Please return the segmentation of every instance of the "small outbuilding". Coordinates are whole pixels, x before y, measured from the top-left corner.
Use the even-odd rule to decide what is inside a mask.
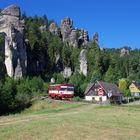
[[[122,96],[119,89],[116,84],[100,81],[95,81],[95,83],[92,83],[88,84],[88,85],[85,91],[85,100],[90,101],[107,101],[108,99],[112,101],[113,102],[117,103],[121,103],[122,101]]]
[[[132,96],[139,97],[140,97],[140,83],[138,82],[132,82],[130,86],[129,87],[130,91]]]

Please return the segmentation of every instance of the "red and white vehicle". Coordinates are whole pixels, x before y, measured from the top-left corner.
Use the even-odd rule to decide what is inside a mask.
[[[70,84],[58,84],[54,85],[50,85],[48,89],[48,96],[52,98],[57,98],[61,99],[68,98],[72,98],[74,95],[74,85]]]

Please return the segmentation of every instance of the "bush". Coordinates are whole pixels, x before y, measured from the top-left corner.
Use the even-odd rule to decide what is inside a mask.
[[[31,105],[31,100],[30,96],[26,94],[22,94],[18,93],[15,98],[15,104],[16,106],[15,107],[17,111],[19,111]]]
[[[77,101],[75,102],[79,101],[83,101],[82,100],[81,98],[77,96],[78,97],[74,97],[73,96],[72,101]]]
[[[0,114],[2,114],[2,112],[7,112],[11,109],[13,109],[15,105],[14,100],[15,102],[16,90],[16,85],[13,79],[9,78],[6,78],[4,83],[3,84],[2,86],[1,84],[0,97]]]
[[[6,113],[19,111],[27,107],[31,104],[31,99],[36,96],[38,96],[42,91],[43,93],[44,88],[44,84],[43,80],[39,77],[33,77],[32,79],[26,78],[22,78],[15,80],[11,78],[5,78],[5,81],[0,83],[0,114]]]

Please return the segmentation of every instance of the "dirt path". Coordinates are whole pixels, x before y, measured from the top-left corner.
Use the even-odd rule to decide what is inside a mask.
[[[83,105],[77,108],[72,109],[65,111],[57,113],[45,114],[28,115],[18,116],[10,116],[0,117],[0,126],[4,126],[7,125],[20,123],[24,122],[28,122],[34,120],[43,119],[56,118],[58,116],[64,116],[72,114],[75,114],[90,110],[100,105],[98,104],[85,104],[87,105]]]

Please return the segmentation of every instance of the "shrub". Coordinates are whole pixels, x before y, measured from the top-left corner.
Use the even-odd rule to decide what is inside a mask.
[[[13,79],[11,78],[6,78],[5,82],[4,82],[2,86],[1,84],[0,99],[0,114],[3,112],[8,112],[9,110],[14,108],[15,104],[14,104],[16,92],[16,85]]]
[[[17,111],[19,111],[27,107],[31,104],[31,99],[29,95],[27,94],[22,94],[18,93],[15,98],[15,104],[16,106],[15,107]]]
[[[1,81],[0,86],[0,114],[6,113],[19,111],[27,107],[31,104],[31,99],[34,97],[39,95],[41,91],[42,93],[44,89],[44,84],[43,80],[39,77],[35,77],[31,79],[27,78],[22,78],[15,80],[11,78],[5,78],[5,82]]]
[[[74,97],[73,96],[72,101],[77,101],[75,102],[79,101],[83,101],[82,100],[81,98],[77,96],[78,97]]]

